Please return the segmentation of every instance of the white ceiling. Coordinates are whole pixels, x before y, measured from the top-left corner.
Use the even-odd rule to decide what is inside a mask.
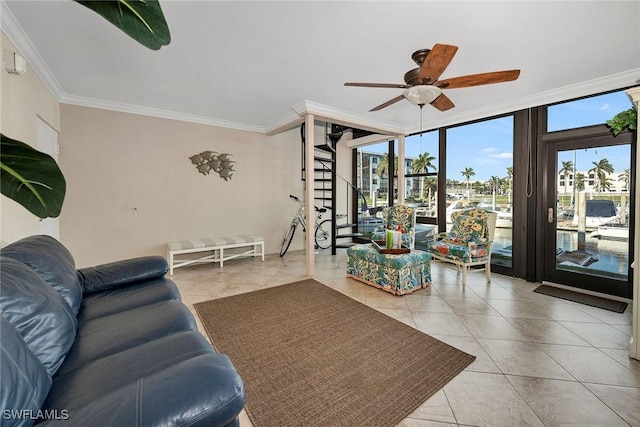
[[[403,92],[399,89],[343,87],[344,81],[402,83],[404,72],[416,67],[410,56],[416,50],[440,43],[458,45],[459,51],[441,78],[508,69],[521,69],[520,78],[514,82],[444,91],[457,107],[443,113],[430,106],[424,107],[423,127],[427,129],[608,90],[640,84],[640,1],[585,1],[500,1],[496,2],[424,1],[417,2],[387,1],[362,2],[350,1],[160,1],[173,38],[169,45],[156,52],[142,47],[94,12],[70,0],[2,1],[2,30],[19,49],[60,102],[132,112],[269,133],[285,128],[305,111],[373,127],[410,133],[421,129],[419,108],[405,100],[375,113],[367,110]]]

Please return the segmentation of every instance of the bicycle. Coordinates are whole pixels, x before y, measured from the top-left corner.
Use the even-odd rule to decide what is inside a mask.
[[[322,220],[321,215],[327,211],[327,209],[314,206],[315,210],[318,214],[315,220],[315,231],[314,235],[315,239],[315,248],[327,249],[331,247],[331,232],[332,228],[330,219]],[[302,227],[303,232],[306,232],[305,206],[303,201],[295,196],[291,195],[289,197],[293,199],[298,205],[297,210],[292,221],[289,229],[285,236],[280,252],[280,256],[283,257],[286,253],[293,239],[293,237],[299,223]]]

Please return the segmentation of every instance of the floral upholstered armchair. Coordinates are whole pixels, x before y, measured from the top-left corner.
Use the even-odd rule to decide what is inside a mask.
[[[416,214],[415,208],[404,205],[398,205],[385,208],[382,214],[385,221],[384,229],[376,229],[370,238],[373,240],[384,240],[386,237],[385,230],[401,231],[402,235],[401,237],[403,245],[414,250],[415,242]]]
[[[474,208],[453,212],[452,217],[453,224],[449,232],[437,234],[436,240],[428,245],[428,251],[433,258],[452,263],[457,265],[459,269],[462,268],[463,275],[462,284],[466,286],[466,276],[470,266],[483,265],[478,271],[485,271],[487,282],[491,281],[490,274],[491,254],[497,217],[498,213],[478,208]]]

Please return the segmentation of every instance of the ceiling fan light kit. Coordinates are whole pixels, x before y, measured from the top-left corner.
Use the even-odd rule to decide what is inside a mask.
[[[441,89],[435,86],[429,85],[417,85],[409,88],[405,90],[403,94],[404,98],[414,104],[421,106],[429,104],[435,100],[442,93]]]

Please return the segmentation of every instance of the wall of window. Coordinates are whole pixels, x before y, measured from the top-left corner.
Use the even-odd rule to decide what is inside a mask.
[[[512,267],[513,223],[513,171],[514,121],[513,115],[453,127],[446,130],[446,145],[447,153],[459,153],[446,157],[446,230],[451,227],[451,213],[471,207],[479,207],[498,212],[492,259],[493,263],[508,267]]]
[[[547,123],[547,131],[552,132],[562,130],[573,129],[587,126],[604,124],[608,120],[620,112],[631,108],[630,100],[624,91],[618,91],[609,93],[556,104],[548,106]]]
[[[499,214],[492,259],[497,271],[529,278],[537,271],[534,242],[539,238],[541,220],[537,216],[537,193],[543,192],[537,167],[537,144],[544,133],[602,125],[616,114],[629,108],[631,104],[624,90],[521,111],[512,114],[449,127],[405,137],[405,202],[418,208],[418,222],[425,241],[431,239],[436,232],[450,229],[451,211],[469,206],[478,206],[494,210]],[[385,206],[390,203],[388,194],[389,176],[389,154],[398,155],[398,141],[392,148],[387,142],[356,149],[359,160],[358,172],[363,178],[362,186],[370,201],[370,206]],[[596,189],[598,178],[591,165],[583,171],[584,180],[572,170],[559,171],[557,181],[560,192],[566,196],[576,184]],[[627,179],[631,179],[630,171],[623,169],[615,171],[608,181],[612,190],[628,193]],[[563,209],[571,206],[571,200],[560,200]],[[397,202],[397,194],[393,194],[391,203]],[[397,172],[397,158],[394,165]]]
[[[356,185],[361,191],[366,202],[366,206],[359,205],[357,216],[358,232],[363,234],[364,240],[368,239],[373,232],[383,228],[383,223],[380,213],[380,209],[389,205],[388,194],[389,166],[389,146],[388,142],[384,142],[376,144],[355,148],[355,179]]]
[[[553,237],[557,271],[577,273],[590,276],[590,284],[595,282],[593,276],[624,281],[628,281],[630,252],[629,244],[633,210],[632,179],[632,144],[623,142],[623,137],[612,137],[611,133],[601,128],[602,124],[620,112],[631,108],[631,103],[624,90],[566,102],[547,107],[547,133],[543,142],[553,147],[556,169],[551,169],[550,175],[556,174],[556,180],[551,179],[549,193],[555,197],[557,222]],[[583,256],[576,261],[570,256]],[[608,293],[605,287],[601,292]]]
[[[439,140],[437,131],[424,132],[426,133],[412,135],[405,138],[405,158],[406,162],[405,179],[405,203],[417,207],[418,222],[428,222],[423,219],[436,216],[437,210],[438,166],[438,148]]]

